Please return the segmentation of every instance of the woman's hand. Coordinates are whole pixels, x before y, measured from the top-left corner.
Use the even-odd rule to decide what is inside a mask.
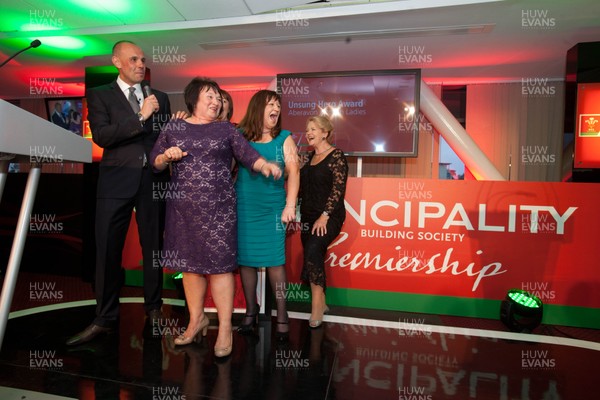
[[[329,216],[323,215],[321,215],[315,222],[312,227],[311,234],[318,236],[324,236],[327,232],[327,222],[329,218]]]
[[[285,223],[294,222],[296,218],[296,215],[295,208],[291,206],[286,206],[282,212],[281,217],[282,222]]]
[[[184,157],[188,155],[189,154],[176,146],[174,146],[167,149],[163,154],[164,160],[167,164],[168,163],[181,160]]]
[[[190,116],[187,112],[183,111],[180,110],[180,111],[175,112],[171,117],[172,120],[182,119],[186,119],[190,117]]]
[[[276,164],[270,162],[266,162],[261,166],[260,171],[265,177],[273,176],[273,178],[277,180],[278,179],[282,176],[282,171],[280,167]]]

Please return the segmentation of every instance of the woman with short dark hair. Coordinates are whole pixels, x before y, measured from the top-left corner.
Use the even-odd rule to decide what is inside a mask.
[[[237,228],[236,199],[230,168],[233,158],[246,167],[267,177],[273,176],[277,180],[281,175],[281,169],[274,163],[268,162],[258,154],[229,122],[217,120],[221,109],[221,92],[216,82],[205,78],[195,78],[185,88],[184,97],[190,116],[183,120],[172,120],[164,127],[151,153],[154,169],[160,172],[171,165],[172,176],[165,194],[166,208],[164,247],[162,252],[163,264],[170,269],[183,272],[183,283],[190,319],[185,333],[174,339],[177,346],[191,343],[199,334],[206,335],[209,321],[204,312],[204,302],[207,286],[207,276],[210,280],[211,292],[217,311],[219,322],[219,330],[214,349],[215,357],[227,357],[232,351],[232,318],[235,280],[232,272],[237,269]]]

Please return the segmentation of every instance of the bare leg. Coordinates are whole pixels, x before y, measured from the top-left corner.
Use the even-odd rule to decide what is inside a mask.
[[[241,323],[244,325],[250,325],[255,320],[259,310],[256,307],[257,302],[256,295],[258,276],[258,269],[253,267],[240,266],[240,272],[246,305],[246,315]]]
[[[183,284],[185,295],[190,317],[186,332],[192,333],[198,331],[200,324],[204,317],[204,303],[207,286],[206,278],[202,275],[194,273],[183,272]]]
[[[324,264],[327,247],[330,242],[326,238],[303,232],[302,235],[302,240],[304,251],[304,262],[302,274],[302,280],[310,282],[312,300],[311,315],[309,325],[314,328],[320,326],[326,306],[325,299],[326,278]]]
[[[232,273],[226,273],[222,274],[216,274],[210,275],[211,292],[217,311],[219,323],[218,335],[215,344],[215,349],[224,349],[230,347],[232,343],[232,319],[235,282],[234,277]]]
[[[312,297],[311,306],[311,315],[310,319],[314,321],[317,320],[322,321],[325,308],[326,307],[325,294],[322,286],[317,285],[311,282],[311,293]]]

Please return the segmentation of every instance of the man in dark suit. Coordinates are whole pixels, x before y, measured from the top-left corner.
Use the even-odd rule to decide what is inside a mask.
[[[65,117],[62,112],[63,106],[61,102],[57,101],[55,104],[53,114],[52,112],[51,118],[52,122],[57,125],[65,129],[69,129],[69,124],[66,120]]]
[[[134,207],[143,257],[143,276],[144,308],[147,316],[155,324],[161,318],[163,271],[153,259],[159,256],[162,242],[163,216],[162,203],[153,199],[153,191],[159,190],[161,181],[168,181],[168,172],[162,175],[153,173],[148,157],[163,124],[169,119],[171,111],[168,96],[162,92],[153,90],[151,95],[146,96],[141,85],[146,71],[144,51],[132,42],[122,41],[116,43],[113,48],[112,61],[120,73],[115,82],[87,90],[88,116],[94,142],[104,149],[99,168],[95,227],[96,243],[96,259],[95,290],[97,303],[95,320],[84,330],[67,340],[67,345],[74,345],[87,342],[101,334],[109,333],[117,327],[119,314],[119,293],[123,282],[122,253],[128,228]]]

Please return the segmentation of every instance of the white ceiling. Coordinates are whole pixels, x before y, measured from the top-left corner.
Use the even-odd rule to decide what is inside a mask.
[[[29,96],[29,76],[56,77],[58,82],[82,84],[85,66],[110,64],[110,48],[115,41],[125,39],[134,41],[144,49],[152,72],[152,85],[168,92],[180,92],[193,76],[202,75],[214,78],[227,90],[268,87],[278,73],[375,69],[421,68],[423,77],[427,82],[466,83],[497,81],[519,81],[528,77],[562,79],[565,72],[565,56],[568,49],[580,42],[600,41],[600,2],[596,0],[478,0],[440,0],[354,1],[334,0],[312,4],[295,0],[139,0],[139,12],[122,13],[118,8],[119,1],[94,1],[101,6],[95,13],[84,13],[76,6],[56,8],[64,22],[63,30],[24,32],[4,22],[0,36],[0,63],[14,52],[8,45],[17,38],[39,38],[43,44],[46,36],[72,36],[101,43],[99,54],[85,54],[65,61],[41,54],[40,48],[28,50],[0,69],[0,98],[25,98]],[[48,9],[48,3],[40,0],[2,0],[10,13],[28,13],[33,9]]]

